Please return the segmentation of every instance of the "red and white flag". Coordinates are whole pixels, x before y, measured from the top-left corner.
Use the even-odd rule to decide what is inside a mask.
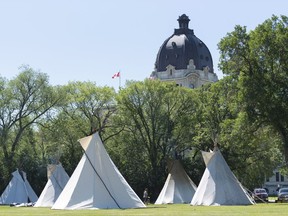
[[[117,77],[120,77],[120,72],[115,73],[112,77],[113,79]]]

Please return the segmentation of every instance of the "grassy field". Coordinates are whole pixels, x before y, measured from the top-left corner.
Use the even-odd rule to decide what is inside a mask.
[[[283,215],[287,214],[288,207],[288,203],[272,203],[266,204],[262,203],[258,204],[249,206],[191,206],[188,204],[160,205],[148,205],[148,207],[143,209],[109,210],[52,210],[48,208],[20,207],[0,206],[0,215],[3,216],[71,216],[77,215],[86,216],[104,216],[120,215],[131,216],[159,216],[163,215],[168,216],[184,216],[188,215],[197,216],[236,216],[240,215],[259,216],[267,215],[268,216],[276,216]]]

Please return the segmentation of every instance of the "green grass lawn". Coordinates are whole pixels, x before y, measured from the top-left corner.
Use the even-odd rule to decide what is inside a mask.
[[[113,215],[138,216],[157,216],[161,215],[170,216],[184,216],[188,215],[197,216],[239,216],[237,215],[261,216],[265,215],[270,216],[276,216],[283,215],[287,214],[288,207],[288,203],[272,203],[266,204],[262,203],[254,205],[246,206],[191,206],[188,204],[159,205],[150,205],[146,208],[140,209],[135,209],[117,210],[113,209],[105,210],[52,210],[48,208],[20,207],[0,206],[0,215],[3,216],[71,216],[77,215],[84,216],[98,216],[102,215],[109,216]]]

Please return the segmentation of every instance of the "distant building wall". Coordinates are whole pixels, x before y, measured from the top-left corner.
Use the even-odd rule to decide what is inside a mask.
[[[264,188],[268,189],[269,195],[277,195],[277,189],[285,187],[288,187],[288,177],[286,176],[281,175],[277,169],[276,170],[272,172],[274,173],[273,176],[270,177],[266,179],[264,185],[263,183],[263,188]]]

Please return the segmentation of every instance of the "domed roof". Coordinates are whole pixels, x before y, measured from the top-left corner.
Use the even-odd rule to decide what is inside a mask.
[[[166,68],[169,64],[174,66],[176,70],[182,69],[186,69],[190,59],[193,59],[197,70],[203,70],[204,67],[208,66],[210,70],[209,71],[213,73],[213,63],[211,55],[209,50],[205,44],[198,38],[194,35],[194,31],[188,28],[189,21],[190,21],[189,17],[184,14],[178,18],[179,25],[179,29],[175,29],[174,34],[164,41],[157,55],[155,66],[155,70],[158,72],[162,71],[166,71]]]

